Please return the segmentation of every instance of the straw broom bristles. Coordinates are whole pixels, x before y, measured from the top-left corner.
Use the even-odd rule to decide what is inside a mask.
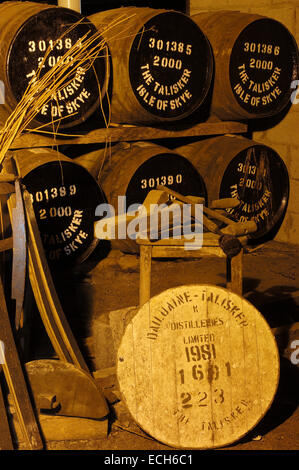
[[[107,54],[106,42],[102,38],[102,32],[98,31],[92,35],[88,32],[82,37],[69,49],[65,53],[57,63],[42,76],[43,65],[52,49],[49,47],[46,52],[33,77],[30,81],[21,99],[4,124],[0,132],[0,166],[2,164],[6,154],[15,139],[25,130],[33,132],[38,131],[51,124],[55,135],[63,117],[30,130],[28,126],[32,122],[43,106],[53,100],[57,100],[57,94],[71,82],[77,73],[85,73],[92,67],[94,71],[94,63],[103,53]],[[112,31],[114,27],[126,22],[134,16],[121,15],[105,27],[105,33]],[[72,30],[79,24],[83,22],[84,18],[70,27],[57,41],[62,38]],[[109,120],[105,118],[105,124],[108,128]],[[116,35],[111,39],[119,39],[120,35]],[[101,102],[101,91],[100,94],[99,92]]]

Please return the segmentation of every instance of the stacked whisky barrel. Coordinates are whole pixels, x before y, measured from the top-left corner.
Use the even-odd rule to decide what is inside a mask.
[[[298,51],[296,42],[294,38],[284,25],[273,19],[254,14],[249,14],[232,11],[200,13],[192,17],[206,35],[212,45],[215,63],[215,72],[211,103],[211,112],[223,120],[233,119],[238,120],[271,117],[277,114],[287,106],[294,91],[293,81],[298,78]]]
[[[193,119],[203,120],[207,109],[220,120],[244,120],[272,117],[286,109],[293,91],[292,84],[298,77],[298,51],[293,37],[282,24],[269,18],[235,12],[205,13],[190,17],[177,12],[133,7],[100,12],[87,19],[71,10],[28,2],[7,2],[0,5],[0,76],[5,88],[5,102],[0,111],[0,121],[4,122],[15,108],[40,64],[49,69],[87,33],[100,32],[109,53],[97,58],[89,70],[76,70],[72,82],[66,81],[50,103],[37,113],[34,125],[49,125],[54,119],[62,119],[61,127],[72,128],[92,117],[106,99],[111,121],[116,124],[170,126],[174,130]],[[146,431],[168,445],[201,448],[219,447],[234,442],[255,426],[270,407],[277,388],[279,368],[276,346],[267,324],[254,308],[237,295],[213,285],[178,287],[150,300],[128,325],[119,350],[118,379],[131,414]],[[189,196],[201,196],[208,206],[215,198],[236,198],[239,204],[228,210],[228,216],[235,221],[255,221],[258,229],[251,237],[256,244],[274,232],[281,222],[286,211],[289,193],[288,172],[282,159],[273,149],[244,137],[216,136],[171,149],[151,142],[125,143],[98,150],[74,160],[53,149],[38,148],[14,151],[6,163],[10,173],[15,172],[30,194],[46,255],[50,265],[60,269],[86,259],[95,246],[94,225],[98,205],[107,201],[118,211],[118,196],[126,196],[126,207],[143,203],[148,193],[159,185]],[[197,334],[187,336],[189,327]]]
[[[105,39],[111,54],[112,70],[111,122],[122,123],[161,123],[177,121],[189,115],[203,103],[211,85],[213,66],[212,54],[210,44],[201,30],[191,18],[179,12],[146,8],[126,7],[93,14],[89,19],[99,30]]]
[[[110,50],[113,73],[112,81],[111,114],[112,122],[119,122],[131,123],[179,120],[199,108],[210,90],[211,96],[210,112],[223,120],[240,120],[273,116],[280,112],[288,103],[293,90],[292,83],[298,76],[298,52],[295,40],[288,30],[280,22],[259,15],[236,12],[222,12],[202,13],[189,17],[177,12],[144,8],[128,7],[96,13],[89,18],[97,27],[105,39]]]
[[[58,118],[63,118],[59,126],[72,128],[89,119],[101,108],[104,97],[108,105],[111,121],[115,123],[166,126],[175,130],[188,119],[203,120],[208,106],[210,114],[221,120],[246,120],[275,116],[286,108],[290,100],[293,82],[298,76],[298,52],[294,38],[280,22],[259,15],[228,12],[203,13],[191,17],[175,11],[148,8],[128,7],[100,12],[83,21],[80,14],[68,9],[30,2],[6,2],[0,5],[0,23],[3,39],[0,44],[2,65],[0,75],[5,88],[5,104],[0,107],[0,119],[3,123],[19,101],[47,50],[51,49],[44,64],[44,72],[52,67],[66,51],[79,41],[87,32],[100,34],[109,53],[97,58],[93,66],[82,74],[78,69],[71,83],[66,83],[52,101],[37,114],[35,125],[45,125]],[[286,210],[289,190],[288,174],[282,159],[271,149],[256,142],[228,137],[208,139],[172,150],[165,147],[140,142],[130,145],[112,147],[109,159],[104,150],[94,154],[95,166],[102,170],[92,176],[98,187],[94,208],[106,199],[117,209],[117,196],[127,196],[127,204],[142,203],[149,191],[159,185],[165,185],[185,195],[203,196],[208,201],[221,197],[235,197],[241,202],[229,215],[235,220],[255,220],[259,226],[254,241],[259,241],[278,226]],[[53,183],[33,188],[32,192],[43,194],[52,188],[62,187],[54,178]],[[57,226],[57,240],[61,240],[62,228]],[[38,214],[42,208],[35,199],[34,206]],[[26,176],[28,186],[34,186],[33,180]],[[74,175],[82,158],[74,166]],[[64,156],[58,156],[57,161],[64,161]],[[45,151],[45,161],[47,165],[48,155]],[[33,151],[32,158],[38,162]]]
[[[174,447],[207,449],[224,446],[236,441],[253,429],[269,409],[276,393],[279,376],[279,358],[275,340],[262,316],[239,296],[215,286],[196,285],[167,290],[152,298],[131,315],[118,348],[116,358],[118,383],[126,405],[132,417],[145,431],[158,440]],[[109,202],[118,210],[117,196],[127,196],[127,204],[142,203],[150,190],[162,185],[184,194],[204,197],[208,205],[217,198],[235,198],[239,203],[227,211],[227,216],[236,221],[256,221],[257,231],[251,235],[254,243],[258,243],[275,232],[285,214],[289,192],[289,176],[283,160],[273,149],[247,138],[226,135],[202,139],[171,150],[149,143],[122,144],[87,155],[78,160],[97,175]],[[298,78],[298,52],[294,39],[282,24],[261,16],[222,12],[191,17],[211,44],[214,57],[214,74],[209,90],[201,104],[190,108],[190,116],[203,117],[206,104],[218,119],[241,121],[275,116],[286,108],[290,99],[293,81]],[[129,15],[137,11],[141,21],[133,30],[133,37],[111,42],[103,31],[111,54],[113,73],[111,104],[111,120],[128,124],[149,123],[173,125],[187,116],[183,111],[178,118],[175,111],[170,116],[171,103],[176,93],[174,85],[184,78],[173,77],[169,70],[164,75],[162,68],[177,63],[180,57],[172,57],[169,48],[172,43],[178,49],[177,34],[185,29],[173,29],[163,36],[160,19],[168,17],[170,26],[171,14],[153,12],[146,16],[146,11],[125,9],[96,14],[90,19],[100,28],[121,12]],[[180,39],[182,51],[190,51],[189,44]],[[201,68],[201,60],[193,62],[192,77],[197,67]],[[247,360],[258,355],[261,360],[257,369],[255,360]],[[166,103],[157,113],[157,102]],[[136,39],[135,31],[141,36]]]
[[[5,172],[5,167],[21,178],[31,196],[46,255],[51,266],[61,268],[85,258],[96,245],[93,228],[96,206],[105,200],[103,193],[98,183],[83,167],[56,151],[44,148],[15,151],[11,157],[5,155],[1,169]],[[41,76],[55,66],[62,57],[75,46],[82,37],[98,34],[94,25],[80,14],[69,9],[31,2],[18,2],[10,1],[0,4],[0,25],[2,37],[0,45],[0,81],[5,95],[0,106],[0,121],[2,126],[13,113],[29,84],[40,72]],[[95,112],[106,93],[109,74],[109,64],[105,55],[94,60],[93,67],[87,70],[74,69],[67,80],[61,79],[61,85],[53,97],[36,115],[30,125],[34,128],[45,125],[49,126],[54,121],[61,120],[59,128],[72,128],[85,121]],[[6,236],[11,230],[7,207],[7,195],[1,195],[2,236]]]
[[[295,40],[288,30],[278,21],[258,15],[229,11],[200,13],[191,17],[202,30],[210,42],[213,51],[215,64],[213,87],[211,93],[210,112],[222,120],[247,120],[273,117],[286,110],[296,87],[298,76],[298,50]],[[254,220],[258,227],[257,232],[251,235],[255,244],[274,236],[282,221],[287,207],[289,192],[289,178],[287,169],[282,159],[273,149],[250,140],[225,136],[210,139],[177,149],[192,162],[201,174],[206,184],[209,202],[214,198],[225,197],[233,197],[239,199],[239,206],[228,211],[233,220],[240,221]]]
[[[134,8],[115,10],[83,19],[82,15],[69,9],[31,2],[12,2],[0,4],[0,25],[2,33],[0,78],[5,88],[5,102],[0,108],[0,120],[2,124],[12,114],[32,79],[47,72],[56,65],[58,61],[84,37],[98,34],[98,41],[106,40],[105,49],[88,70],[74,70],[72,80],[67,79],[49,102],[36,115],[30,126],[34,128],[41,126],[52,127],[52,122],[59,121],[59,129],[73,129],[102,109],[104,99],[111,107],[111,117],[116,122],[154,122],[177,121],[189,115],[200,106],[208,93],[212,78],[213,63],[210,45],[198,26],[188,16],[172,11]],[[96,207],[106,200],[99,181],[86,172],[84,168],[58,152],[36,149],[16,152],[13,157],[18,161],[17,172],[30,193],[49,263],[60,266],[83,257],[95,245],[92,233],[92,224]],[[185,158],[175,155],[171,162],[169,150],[160,148],[154,160],[154,150],[141,157],[135,156],[131,165],[133,177],[139,164],[145,164],[144,176],[136,175],[126,193],[132,192],[138,199],[135,184],[140,185],[141,203],[146,193],[144,185],[150,190],[160,177],[162,182],[167,175],[167,181],[177,189],[186,187],[189,176],[196,187],[196,193],[204,191],[204,186],[197,172]],[[70,230],[78,213],[83,213],[83,218],[77,218],[76,230]],[[153,173],[148,174],[149,166],[155,161]],[[158,167],[162,160],[163,155],[164,170]],[[6,211],[5,196],[1,207]],[[85,235],[78,240],[79,231]],[[106,52],[108,47],[111,54],[110,59]],[[148,69],[154,66],[155,72]],[[197,189],[196,180],[200,181]]]
[[[78,262],[86,259],[98,243],[94,236],[95,211],[97,206],[106,201],[102,190],[95,178],[83,167],[70,158],[53,149],[39,148],[17,150],[8,155],[5,162],[5,170],[10,174],[15,173],[29,193],[34,208],[36,220],[39,229],[44,250],[51,269],[60,269],[69,268]],[[10,219],[7,208],[7,200],[10,195],[1,195],[1,237],[8,237],[11,231]]]
[[[257,226],[257,231],[249,235],[252,243],[257,244],[272,236],[284,217],[287,206],[289,193],[289,178],[287,169],[281,157],[270,147],[240,136],[218,136],[181,147],[176,150],[188,159],[200,173],[207,186],[208,204],[219,198],[236,198],[240,203],[234,208],[226,209],[228,217],[235,221],[246,222],[254,219]]]
[[[285,26],[273,19],[254,14],[245,14],[238,12],[222,12],[202,13],[189,18],[178,13],[138,8],[122,8],[93,15],[90,19],[102,33],[110,50],[113,71],[111,103],[111,118],[113,122],[169,124],[170,119],[174,128],[188,114],[196,119],[203,119],[207,105],[211,114],[221,120],[241,121],[273,117],[287,109],[298,73],[298,52],[296,42]],[[228,215],[235,221],[255,220],[259,229],[252,237],[254,243],[259,243],[266,238],[274,235],[284,217],[289,195],[289,176],[283,160],[273,149],[250,140],[230,137],[220,137],[185,145],[176,149],[172,158],[174,166],[180,167],[180,158],[185,157],[197,172],[204,185],[209,202],[220,197],[234,197],[240,201],[237,207],[228,211]],[[133,151],[131,146],[130,150],[115,149],[113,157],[104,167],[99,180],[105,189],[109,201],[115,206],[115,195],[131,193],[130,202],[142,203],[147,193],[139,188],[153,189],[158,184],[169,186],[173,174],[179,174],[171,168],[166,174],[167,160],[157,161],[160,170],[156,176],[153,165],[153,153],[145,164],[140,146]],[[191,72],[184,89],[191,93],[194,99],[187,114],[183,106],[172,107],[172,103],[180,103],[180,92],[175,86],[183,80],[186,69]],[[120,25],[116,34],[109,37],[109,23],[126,17],[128,34],[120,34]],[[188,194],[195,194],[191,176]],[[198,94],[195,98],[193,84],[197,82]],[[194,33],[199,38],[195,47]],[[213,55],[213,68],[210,58],[210,50]],[[180,22],[181,28],[175,27],[176,21]],[[207,74],[201,73],[204,66]],[[180,192],[183,186],[175,188]],[[136,158],[136,151],[141,159]],[[188,187],[188,176],[185,180]]]
[[[31,2],[8,1],[0,4],[1,54],[0,78],[5,91],[3,103],[0,107],[0,121],[2,125],[14,109],[26,90],[29,84],[38,74],[43,75],[56,65],[64,56],[81,38],[87,34],[91,36],[96,33],[96,28],[80,14],[70,9]],[[60,128],[72,127],[84,121],[97,109],[106,92],[109,73],[108,61],[104,56],[96,59],[93,68],[83,71],[78,66],[64,84],[63,80],[58,90],[50,101],[37,114],[30,126],[49,125],[53,121],[61,120]],[[67,57],[70,62],[71,57]]]

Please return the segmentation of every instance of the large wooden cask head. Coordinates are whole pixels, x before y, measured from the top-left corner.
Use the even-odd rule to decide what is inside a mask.
[[[235,198],[239,200],[239,204],[234,208],[226,210],[233,220],[243,222],[254,220],[257,224],[258,228],[256,232],[251,234],[250,237],[253,243],[260,243],[275,235],[283,220],[287,208],[289,195],[289,177],[287,168],[283,160],[275,150],[267,146],[252,140],[238,136],[220,136],[196,142],[179,148],[176,150],[189,159],[197,169],[204,179],[207,190],[208,203],[215,199],[222,198]]]
[[[298,48],[294,37],[282,23],[273,19],[259,15],[230,11],[219,11],[195,14],[192,18],[200,27],[210,41],[213,51],[215,63],[215,76],[213,88],[211,107],[211,113],[217,115],[220,119],[229,120],[254,119],[274,116],[286,108],[297,86],[295,82],[298,78]]]
[[[117,374],[120,390],[125,403],[132,416],[140,427],[157,440],[176,448],[208,449],[226,446],[237,441],[255,427],[268,411],[275,396],[279,380],[279,356],[275,339],[264,317],[245,299],[221,287],[210,285],[184,285],[161,292],[138,309],[127,325],[117,353]]]
[[[17,170],[23,184],[30,194],[41,238],[49,264],[54,268],[62,269],[71,267],[85,259],[90,254],[97,244],[94,235],[95,210],[98,205],[106,201],[102,190],[97,182],[86,169],[69,158],[56,151],[48,149],[32,149],[28,150],[20,150],[13,153],[13,158],[16,163]]]
[[[209,90],[212,78],[213,62],[210,45],[200,29],[189,16],[176,11],[153,9],[149,8],[127,7],[97,13],[91,16],[90,20],[95,24],[107,42],[111,55],[113,72],[111,106],[111,122],[134,123],[176,121],[188,116],[202,104]]]
[[[8,117],[22,97],[29,83],[37,74],[39,65],[42,64],[41,75],[52,69],[63,56],[74,46],[76,42],[86,34],[90,37],[97,32],[95,26],[75,10],[31,2],[12,1],[1,3],[0,8],[0,26],[1,32],[0,55],[1,59],[0,76],[5,88],[5,97],[4,104],[0,106],[0,118],[2,122]],[[60,128],[72,127],[85,121],[98,107],[106,92],[109,75],[109,63],[103,48],[103,53],[96,59],[93,66],[87,71],[77,64],[72,74],[61,85],[55,96],[38,113],[32,125],[36,127],[43,124],[48,124],[61,118]],[[71,62],[71,56],[67,60]]]

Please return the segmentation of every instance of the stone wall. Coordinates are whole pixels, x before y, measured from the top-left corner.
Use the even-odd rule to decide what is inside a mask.
[[[299,244],[299,124],[299,99],[297,104],[293,104],[287,114],[279,123],[274,125],[268,129],[254,132],[253,139],[271,147],[276,150],[284,161],[288,169],[290,177],[290,198],[286,215],[283,223],[279,231],[276,236],[277,241]],[[192,15],[202,11],[221,10],[234,10],[244,12],[256,13],[261,15],[270,17],[279,21],[285,25],[294,36],[299,45],[299,0],[217,0],[190,0],[187,4],[187,13]],[[299,98],[299,92],[296,97]]]

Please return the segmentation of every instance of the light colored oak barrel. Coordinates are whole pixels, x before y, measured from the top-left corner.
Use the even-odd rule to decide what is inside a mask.
[[[95,212],[98,205],[106,201],[104,194],[98,183],[86,169],[69,158],[56,151],[48,149],[27,149],[13,152],[12,157],[16,163],[17,174],[21,177],[22,183],[30,194],[42,241],[49,264],[54,268],[60,268],[69,267],[84,260],[92,252],[98,241],[94,236],[94,223],[96,219]]]
[[[140,308],[127,325],[117,353],[117,374],[120,390],[125,403],[132,416],[140,427],[157,440],[171,446],[182,448],[207,449],[226,446],[237,441],[255,427],[268,411],[276,394],[280,369],[278,349],[270,328],[264,318],[256,308],[245,299],[223,288],[212,285],[183,285],[165,291],[152,298]]]
[[[219,198],[238,198],[239,204],[234,208],[225,210],[233,220],[243,222],[254,220],[257,224],[257,231],[249,235],[253,243],[259,243],[271,236],[277,231],[283,220],[287,207],[289,195],[289,177],[287,168],[282,158],[271,148],[255,141],[238,136],[221,136],[195,142],[176,149],[177,152],[187,157],[204,179],[207,191],[208,205],[212,201]]]
[[[212,47],[215,64],[215,72],[211,105],[211,113],[224,120],[240,120],[275,116],[287,106],[296,87],[292,82],[298,79],[298,50],[296,42],[293,36],[283,24],[271,18],[254,14],[243,13],[235,11],[218,11],[195,14],[192,18],[200,27],[210,42]]]
[[[207,39],[190,17],[177,11],[157,9],[132,7],[120,8],[96,13],[88,17],[99,30],[107,42],[110,51],[113,69],[111,107],[111,121],[117,123],[140,123],[174,121],[187,117],[203,103],[211,84],[213,64],[211,49]]]
[[[192,195],[206,198],[206,188],[202,177],[190,161],[179,153],[163,146],[147,142],[135,142],[133,143],[121,143],[109,148],[100,149],[75,159],[94,175],[98,175],[98,182],[103,190],[109,204],[113,206],[116,215],[135,210],[129,206],[142,204],[150,191],[155,189],[157,185],[164,185],[184,195]],[[127,252],[138,253],[139,247],[133,240],[114,240],[112,244]],[[119,197],[125,197],[125,205]]]
[[[44,64],[43,73],[51,69],[64,54],[86,33],[94,34],[98,30],[86,19],[76,26],[76,23],[84,18],[81,14],[71,9],[31,2],[10,1],[0,4],[0,28],[1,32],[0,51],[0,79],[3,83],[5,92],[4,103],[0,105],[0,122],[4,123],[23,95],[30,81],[34,75],[48,48],[53,48]],[[109,76],[109,61],[103,52],[103,57],[99,57],[94,63],[94,67],[83,73],[79,67],[75,70],[71,82],[66,84],[64,88],[57,92],[57,96],[42,108],[32,124],[32,128],[42,124],[47,124],[56,119],[63,118],[59,127],[64,128],[72,127],[83,122],[99,107],[100,97],[104,98],[108,84]],[[73,26],[72,30],[68,30]]]

